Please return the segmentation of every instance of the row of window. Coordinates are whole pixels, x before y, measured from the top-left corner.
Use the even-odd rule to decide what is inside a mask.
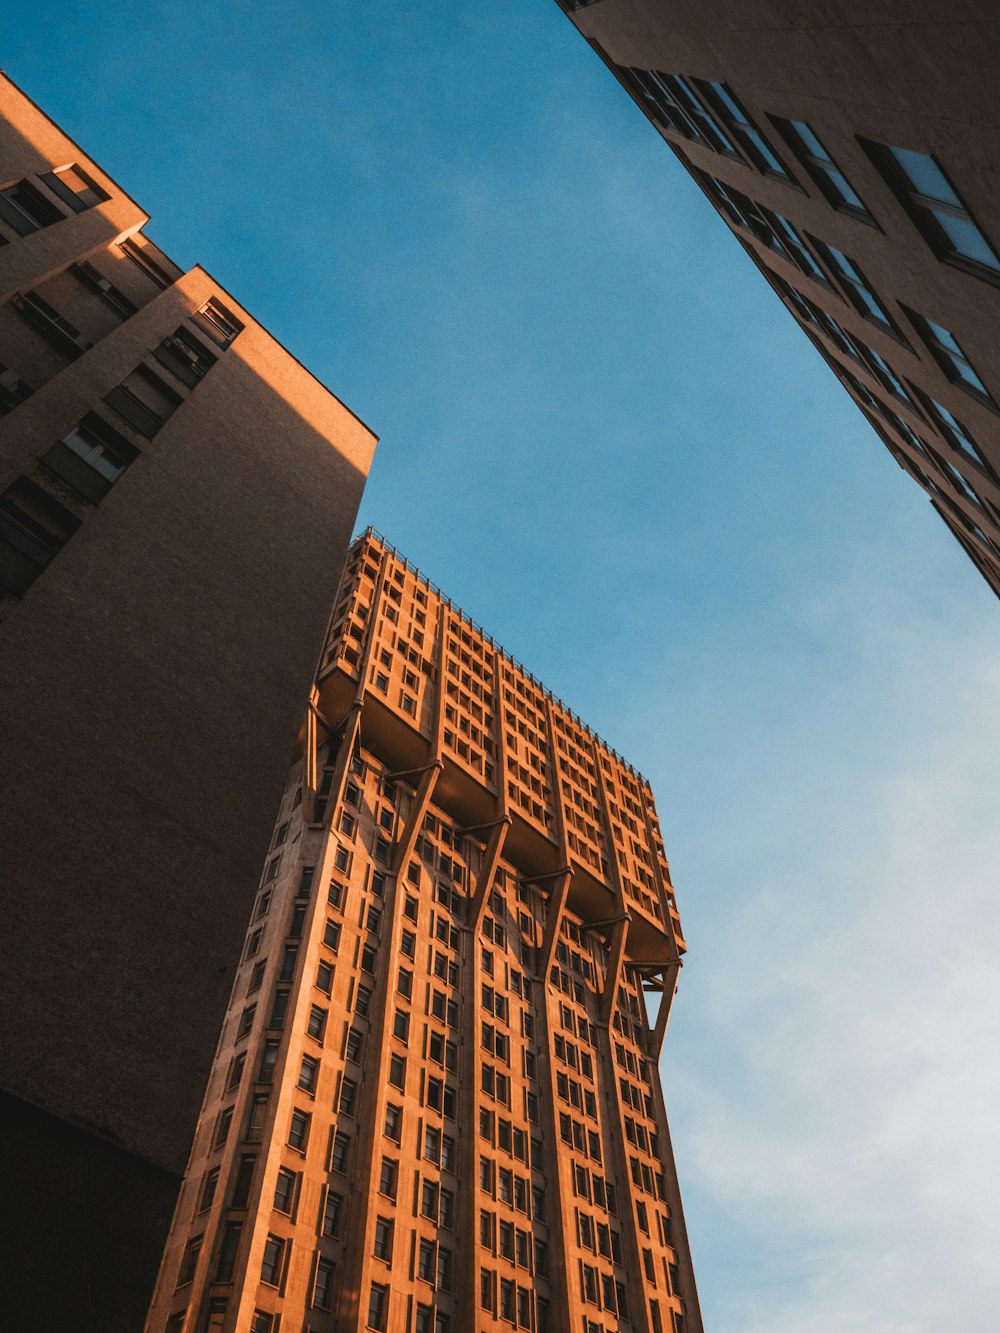
[[[46,489],[22,475],[0,495],[0,588],[17,596],[22,596],[82,523],[80,518]],[[91,410],[69,433],[39,456],[43,468],[85,502],[97,505],[139,455],[141,451],[103,416]],[[105,395],[103,402],[146,439],[152,438],[185,397],[146,365],[141,363],[122,383]],[[189,387],[195,386],[217,359],[189,330],[181,326],[154,351],[154,357],[175,372],[181,366],[187,371],[177,377]],[[224,310],[213,300],[204,310]],[[231,337],[239,330],[233,322]]]
[[[728,157],[750,164],[761,172],[802,189],[785,162],[728,85],[718,80],[690,79],[660,71],[617,67],[619,78],[655,122],[688,140]],[[1000,285],[1000,259],[935,156],[914,149],[879,143],[859,137],[857,141],[937,258]],[[836,209],[877,227],[875,219],[817,134],[806,121],[768,117],[805,174]]]

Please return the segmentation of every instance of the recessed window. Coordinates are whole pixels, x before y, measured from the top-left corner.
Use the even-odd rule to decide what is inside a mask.
[[[860,139],[862,145],[913,222],[938,258],[1000,285],[1000,257],[980,228],[938,161],[931,154]]]
[[[47,187],[76,212],[82,212],[108,200],[109,194],[78,166],[72,165],[47,173],[41,174],[39,178]]]
[[[140,365],[119,385],[106,394],[103,400],[145,437],[152,438],[182,402],[183,398],[163,380],[146,366]]]
[[[191,318],[214,342],[226,349],[244,327],[243,323],[238,319],[216,298],[212,298],[198,311]]]
[[[922,393],[920,396],[938,432],[958,454],[995,479],[995,470],[966,426],[947,408],[936,400]]]
[[[837,248],[811,238],[814,245],[826,262],[847,299],[861,315],[902,341],[902,336],[887,307],[874,290],[857,264]]]
[[[394,1200],[396,1196],[398,1173],[398,1161],[384,1157],[381,1164],[379,1189],[380,1193]]]
[[[332,1261],[321,1257],[317,1261],[316,1276],[313,1295],[313,1305],[322,1309],[331,1309],[332,1295],[335,1266]]]
[[[385,1329],[389,1302],[389,1293],[387,1287],[373,1283],[370,1290],[367,1323],[368,1328],[381,1332]]]
[[[303,1152],[307,1144],[311,1117],[305,1112],[297,1109],[292,1112],[288,1137],[288,1143]]]
[[[693,80],[694,85],[747,158],[763,173],[776,177],[792,185],[798,184],[728,85],[718,80]]]
[[[104,497],[125,470],[139,455],[139,450],[96,414],[88,413],[82,422],[41,456],[41,462],[91,503],[97,503]]]
[[[832,206],[866,222],[875,223],[861,199],[812,128],[804,121],[793,121],[771,117],[773,122],[805,169]]]
[[[274,1208],[283,1214],[292,1215],[299,1175],[287,1168],[281,1167],[278,1172],[276,1180],[274,1200]]]
[[[0,191],[0,216],[19,236],[26,236],[64,219],[66,215],[28,181],[23,180]]]
[[[377,1216],[374,1239],[373,1252],[375,1257],[390,1263],[392,1256],[393,1224],[391,1219]]]
[[[0,363],[0,415],[8,413],[30,396],[33,391],[29,385],[18,377],[11,369]]]
[[[72,267],[72,272],[82,283],[99,296],[102,301],[122,319],[126,319],[137,312],[138,308],[130,298],[100,273],[90,261],[80,261]]]
[[[218,358],[206,346],[184,327],[180,327],[154,350],[154,357],[187,386],[193,388],[197,386],[216,362]]]
[[[949,381],[991,407],[996,407],[994,400],[979,375],[969,361],[957,339],[944,326],[907,308],[907,315]]]
[[[0,496],[0,588],[21,597],[81,523],[71,512],[28,478],[20,477]]]
[[[286,1243],[282,1238],[273,1235],[269,1235],[265,1244],[261,1272],[261,1282],[276,1287],[280,1284]]]

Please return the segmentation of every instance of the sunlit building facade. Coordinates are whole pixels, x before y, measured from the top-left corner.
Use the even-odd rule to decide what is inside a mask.
[[[380,1330],[389,1333],[490,1333],[519,1328],[544,1333],[699,1333],[702,1328],[657,1065],[685,946],[652,795],[647,781],[371,529],[352,546],[302,738],[276,821],[147,1328],[152,1333]]]
[[[0,77],[0,879],[0,1106],[7,1154],[4,1319],[9,1328],[138,1329],[145,1315],[192,1138],[249,911],[375,443],[373,435],[205,270],[183,271],[144,234],[148,216],[111,177],[5,77]]]
[[[1000,16],[991,2],[882,6],[878,12],[849,0],[791,6],[779,0],[725,0],[708,6],[679,0],[558,0],[710,200],[902,467],[920,486],[995,593],[1000,593],[1000,295],[1000,142],[996,90],[1000,76]],[[776,365],[773,392],[781,395],[781,368]],[[664,242],[670,244],[670,219],[663,218]]]

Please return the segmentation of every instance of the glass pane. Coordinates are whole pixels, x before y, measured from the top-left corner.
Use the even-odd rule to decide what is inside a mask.
[[[967,216],[960,217],[941,211],[935,211],[934,216],[936,220],[957,254],[981,264],[996,272],[1000,272],[1000,262],[975,224]]]
[[[950,203],[961,208],[960,202],[935,161],[930,155],[896,147],[890,147],[890,151],[916,191],[929,197]]]

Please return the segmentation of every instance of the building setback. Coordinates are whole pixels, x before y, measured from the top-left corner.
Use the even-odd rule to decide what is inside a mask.
[[[118,1330],[141,1327],[190,1145],[249,910],[374,446],[374,436],[200,267],[184,273],[143,234],[148,215],[4,76],[0,84],[0,686],[2,949],[0,984],[0,1086],[8,1164],[5,1315],[12,1327]]]
[[[857,0],[714,0],[559,0],[561,6],[637,103],[707,196],[858,405],[902,469],[916,480],[995,593],[1000,594],[1000,383],[996,354],[1000,339],[1000,125],[996,92],[1000,77],[1000,20],[994,0],[875,5]]]
[[[657,1066],[684,944],[650,785],[371,529],[351,547],[298,759],[289,773],[147,1326],[149,1333],[211,1330],[466,1333],[517,1328],[543,1333],[698,1333],[702,1329]]]

